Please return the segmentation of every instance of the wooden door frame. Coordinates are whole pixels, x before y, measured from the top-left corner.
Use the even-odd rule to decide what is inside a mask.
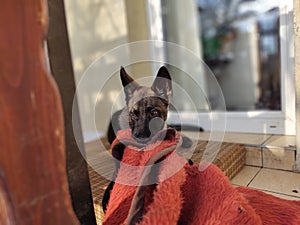
[[[76,88],[75,80],[73,70],[72,60],[66,21],[65,9],[63,0],[48,0],[49,16],[49,26],[47,40],[48,54],[51,71],[58,86],[62,100],[64,116],[65,133],[66,153],[67,175],[72,202],[74,210],[82,225],[89,225],[96,224],[92,196],[89,179],[87,163],[82,155],[84,148],[83,136],[81,135],[81,140],[75,140],[73,129],[79,134],[82,134],[78,104],[75,92]],[[73,104],[75,104],[74,109]]]
[[[79,225],[79,222],[73,210],[69,192],[66,171],[65,131],[61,99],[55,82],[46,66],[46,61],[44,44],[47,33],[48,25],[47,6],[45,0],[27,0],[25,4],[24,0],[2,0],[0,10],[0,116],[1,120],[0,135],[0,224],[9,225],[51,225],[55,224],[72,225]]]

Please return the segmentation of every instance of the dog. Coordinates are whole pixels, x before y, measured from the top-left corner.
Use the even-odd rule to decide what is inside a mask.
[[[173,92],[172,87],[172,80],[168,69],[164,66],[162,66],[157,73],[156,78],[155,78],[151,87],[143,86],[139,84],[127,73],[122,66],[120,70],[120,76],[125,96],[126,107],[114,113],[107,132],[108,140],[111,144],[115,138],[115,134],[118,130],[125,129],[131,129],[131,133],[134,140],[139,143],[146,144],[156,134],[164,128],[166,123],[168,110]],[[114,184],[113,180],[106,189],[102,201],[102,206],[105,213],[110,196],[110,192]],[[192,141],[190,138],[183,136],[182,147],[184,148],[188,148],[192,145]],[[122,151],[117,150],[112,152],[114,158],[120,161],[122,160]],[[120,145],[121,146],[115,146],[115,149],[122,149],[125,147]],[[116,165],[115,173],[118,169],[119,165]],[[176,126],[177,130],[182,128],[180,126]],[[190,164],[192,164],[192,160],[188,160]]]
[[[120,70],[120,76],[125,93],[126,107],[115,112],[112,116],[107,132],[107,139],[110,144],[115,140],[117,132],[122,129],[131,129],[133,137],[139,142],[146,142],[158,131],[162,129],[165,125],[169,106],[173,106],[170,101],[173,92],[172,87],[172,80],[168,69],[163,65],[159,70],[155,79],[151,87],[140,86],[132,77],[130,77],[122,66]],[[179,131],[183,130],[196,131],[204,131],[201,127],[191,126],[192,125],[171,124],[167,124],[167,127],[173,128]],[[183,136],[183,147],[189,147],[191,144],[191,140],[187,137]]]
[[[137,83],[133,78],[129,76],[123,67],[121,67],[120,74],[121,79],[124,90],[125,96],[126,106],[122,113],[128,115],[128,123],[132,133],[132,137],[138,142],[143,143],[147,143],[156,133],[164,128],[165,122],[167,118],[168,110],[169,105],[172,94],[172,84],[171,77],[166,67],[162,66],[159,70],[155,79],[151,87],[142,86]]]

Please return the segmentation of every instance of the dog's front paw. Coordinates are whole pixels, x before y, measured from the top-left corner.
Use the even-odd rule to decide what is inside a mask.
[[[176,130],[171,128],[168,128],[166,131],[165,136],[163,140],[171,141],[175,139],[176,137]]]

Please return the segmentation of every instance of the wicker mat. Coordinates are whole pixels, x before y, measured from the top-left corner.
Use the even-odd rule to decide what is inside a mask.
[[[220,168],[225,174],[230,179],[234,177],[242,168],[244,166],[245,158],[246,151],[244,145],[231,143],[223,143],[213,142],[215,143],[204,141],[199,141],[196,143],[194,143],[195,147],[194,151],[190,157],[194,163],[199,163],[205,154],[205,158],[213,157],[214,158],[212,162]],[[106,187],[110,181],[100,176],[93,168],[89,167],[89,174],[92,192],[94,204],[94,208],[97,222],[98,225],[102,224],[103,214],[101,203],[103,194]],[[219,150],[213,154],[209,153],[214,151],[213,148]],[[106,165],[98,165],[101,167]],[[213,149],[211,151],[206,149]]]

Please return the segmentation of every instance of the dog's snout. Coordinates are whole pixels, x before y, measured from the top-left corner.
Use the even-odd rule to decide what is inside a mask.
[[[147,139],[152,137],[156,133],[163,128],[164,124],[164,122],[161,118],[155,117],[157,118],[153,118],[149,121],[139,124],[138,122],[134,128],[132,133],[135,139],[139,139],[139,140],[143,139]]]
[[[152,135],[151,134],[150,130],[146,129],[137,129],[133,131],[133,135],[135,138],[142,139],[148,138]]]
[[[132,133],[134,137],[134,138],[139,139],[149,139],[147,138],[151,137],[151,132],[149,128],[149,121],[141,119],[140,119],[136,121],[133,127]]]

